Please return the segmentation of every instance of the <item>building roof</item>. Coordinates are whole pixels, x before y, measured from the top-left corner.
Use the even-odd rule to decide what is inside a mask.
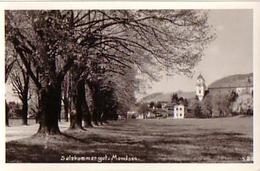
[[[182,103],[178,104],[174,105],[176,106],[184,106],[184,104]]]
[[[178,105],[184,106],[183,102],[178,102],[180,103],[169,103],[164,107],[167,108],[174,108],[176,106],[180,106]]]
[[[223,78],[216,81],[209,85],[209,88],[227,88],[231,88],[248,87],[253,87],[253,74],[251,73],[249,74],[242,74],[234,75],[226,77]]]

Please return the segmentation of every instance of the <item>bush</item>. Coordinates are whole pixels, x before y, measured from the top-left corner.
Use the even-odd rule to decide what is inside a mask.
[[[240,96],[239,96],[236,100],[232,105],[232,113],[237,114],[253,115],[253,97],[249,94],[245,94]]]

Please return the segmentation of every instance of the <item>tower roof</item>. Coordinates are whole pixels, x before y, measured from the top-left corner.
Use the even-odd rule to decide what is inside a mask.
[[[203,76],[200,74],[199,74],[197,78],[197,79],[201,79],[205,80]]]

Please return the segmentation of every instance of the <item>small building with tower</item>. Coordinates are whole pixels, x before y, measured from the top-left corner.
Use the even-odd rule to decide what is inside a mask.
[[[196,87],[196,94],[199,100],[202,101],[204,96],[205,96],[206,87],[205,80],[201,74],[199,74],[198,78],[197,76]]]

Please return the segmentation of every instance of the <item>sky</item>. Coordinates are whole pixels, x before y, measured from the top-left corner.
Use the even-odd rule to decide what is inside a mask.
[[[166,93],[180,90],[185,91],[194,91],[195,87],[196,77],[201,73],[205,79],[207,86],[214,81],[223,77],[235,74],[242,74],[249,73],[253,72],[253,10],[237,9],[233,10],[213,10],[209,11],[209,16],[208,20],[209,24],[213,26],[216,34],[216,39],[208,45],[208,47],[205,51],[201,61],[194,69],[194,78],[188,78],[184,76],[175,75],[170,77],[165,75],[161,80],[150,85],[149,88],[144,88],[141,92],[145,91],[146,95],[151,93],[160,92]],[[137,94],[137,98],[144,96],[145,94]]]

